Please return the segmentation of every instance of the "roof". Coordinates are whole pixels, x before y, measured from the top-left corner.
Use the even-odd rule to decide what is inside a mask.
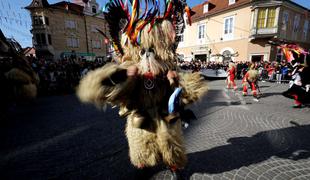
[[[11,48],[12,48],[17,52],[21,52],[22,51],[22,47],[19,43],[18,41],[17,41],[13,38],[8,38],[6,39],[7,41],[11,46]]]
[[[27,48],[23,48],[23,54],[35,54],[35,48],[31,47],[25,47]]]
[[[247,4],[251,2],[251,0],[236,0],[235,4],[229,5],[229,0],[208,0],[203,3],[193,7],[192,9],[196,14],[193,16],[192,17],[193,22],[198,21],[208,16],[218,13],[236,8],[243,5]],[[209,4],[209,10],[207,13],[203,13],[203,7],[205,4]]]
[[[72,3],[78,4],[79,5],[84,6],[88,4],[89,0],[72,0]]]
[[[33,0],[31,4],[25,8],[29,10],[36,8],[51,8],[58,9],[66,11],[69,11],[78,14],[83,14],[84,7],[78,4],[73,3],[66,1],[62,1],[57,3],[51,4],[48,3],[47,0]]]
[[[66,1],[62,1],[54,4],[51,4],[50,7],[53,8],[65,10],[70,10],[68,11],[74,12],[78,14],[83,14],[84,7],[80,5],[73,3],[71,3]]]
[[[26,7],[24,8],[28,9],[39,8],[44,8],[49,6],[49,4],[47,0],[33,0],[30,5],[29,5]]]
[[[265,2],[267,1],[257,0],[236,0],[235,4],[229,5],[229,0],[206,0],[205,2],[193,7],[192,9],[196,14],[192,16],[192,21],[195,22],[205,18],[205,17],[213,15],[219,13],[223,12],[239,7],[243,5],[250,4],[251,2],[258,3]],[[293,5],[297,6],[306,10],[310,12],[310,10],[309,9],[298,4],[290,0],[282,0],[283,2],[287,2]],[[203,8],[205,4],[209,4],[209,9],[207,13],[203,13]]]
[[[285,1],[291,4],[299,7],[305,10],[310,11],[310,9],[307,8],[295,2],[290,0],[287,0]]]

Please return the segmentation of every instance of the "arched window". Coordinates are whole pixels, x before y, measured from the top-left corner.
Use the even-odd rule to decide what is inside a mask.
[[[223,63],[225,63],[231,61],[232,60],[231,56],[232,58],[232,53],[228,50],[226,50],[222,53],[223,57]]]

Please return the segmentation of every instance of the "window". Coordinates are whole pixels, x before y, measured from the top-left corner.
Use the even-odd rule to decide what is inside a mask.
[[[49,45],[52,45],[52,41],[51,36],[52,35],[48,34],[48,41]]]
[[[45,24],[48,25],[49,25],[49,18],[47,17],[45,17]]]
[[[286,11],[283,12],[282,23],[282,30],[285,31],[287,30],[287,28],[289,17],[289,13]]]
[[[77,48],[79,47],[79,40],[78,39],[73,37],[69,37],[68,39],[67,37],[67,45],[68,47]]]
[[[37,33],[39,34],[35,34],[35,38],[37,46],[38,45],[46,45],[46,37],[44,33]]]
[[[307,34],[309,30],[309,20],[305,20],[304,24],[303,33],[304,40],[308,39],[307,38]]]
[[[296,32],[298,31],[300,22],[300,16],[299,15],[295,15],[294,20],[294,22],[293,31]]]
[[[101,41],[99,40],[92,40],[92,47],[95,49],[100,49],[101,47]]]
[[[293,37],[291,38],[296,39],[297,37],[299,28],[300,24],[299,26],[300,22],[300,15],[295,15],[294,19],[293,30]]]
[[[229,0],[229,5],[231,5],[235,3],[235,0]]]
[[[204,39],[205,37],[205,25],[199,25],[198,28],[198,39]]]
[[[271,28],[275,27],[275,23],[276,9],[275,7],[271,8],[260,8],[258,11],[258,17],[257,24],[257,28]]]
[[[275,8],[271,8],[269,9],[268,9],[267,24],[267,28],[273,28],[275,23],[275,19],[276,9]]]
[[[40,42],[41,39],[40,34],[35,34],[35,37],[36,45],[39,45],[41,41]]]
[[[97,13],[97,9],[96,6],[92,6],[92,13]]]
[[[234,18],[233,16],[231,17],[224,18],[224,39],[233,39],[233,32],[234,22]]]
[[[258,17],[257,24],[257,28],[264,28],[265,26],[265,21],[267,9],[266,8],[262,8],[258,10]]]
[[[207,13],[209,9],[209,4],[205,4],[203,8],[203,13]]]
[[[76,29],[77,28],[76,23],[75,21],[71,20],[66,20],[65,23],[65,27],[69,29]]]
[[[44,24],[43,21],[43,16],[33,16],[33,21],[34,25],[43,25]]]

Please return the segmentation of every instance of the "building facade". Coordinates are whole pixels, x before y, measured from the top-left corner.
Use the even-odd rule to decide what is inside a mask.
[[[76,0],[71,3],[66,1],[53,4],[49,4],[46,0],[33,0],[30,5],[26,7],[30,12],[32,20],[32,27],[31,32],[33,35],[33,44],[36,49],[37,57],[43,57],[49,59],[58,59],[75,56],[89,60],[100,59],[106,59],[108,52],[108,40],[103,37],[98,31],[97,28],[103,32],[107,32],[107,27],[103,16],[99,14],[99,6],[96,0],[85,1],[81,0]]]
[[[288,42],[294,42],[299,44],[306,49],[310,49],[310,14],[308,9],[288,0],[209,0],[192,8],[192,10],[196,13],[192,18],[193,23],[192,26],[187,26],[183,34],[178,35],[183,37],[183,41],[179,45],[177,52],[187,60],[197,59],[209,61],[218,61],[220,62],[233,60],[236,61],[272,61],[276,60],[280,61],[284,58],[280,51],[275,46],[268,44],[268,40],[278,40]]]

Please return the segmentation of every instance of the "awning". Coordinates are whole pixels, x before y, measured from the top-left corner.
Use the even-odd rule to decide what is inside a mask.
[[[50,56],[54,56],[54,54],[48,50],[36,50],[36,56],[39,57]]]
[[[82,57],[93,57],[97,55],[94,53],[79,52],[62,52],[61,55],[61,57],[65,57],[64,56],[68,57],[72,55],[75,55],[80,57],[84,56]]]

